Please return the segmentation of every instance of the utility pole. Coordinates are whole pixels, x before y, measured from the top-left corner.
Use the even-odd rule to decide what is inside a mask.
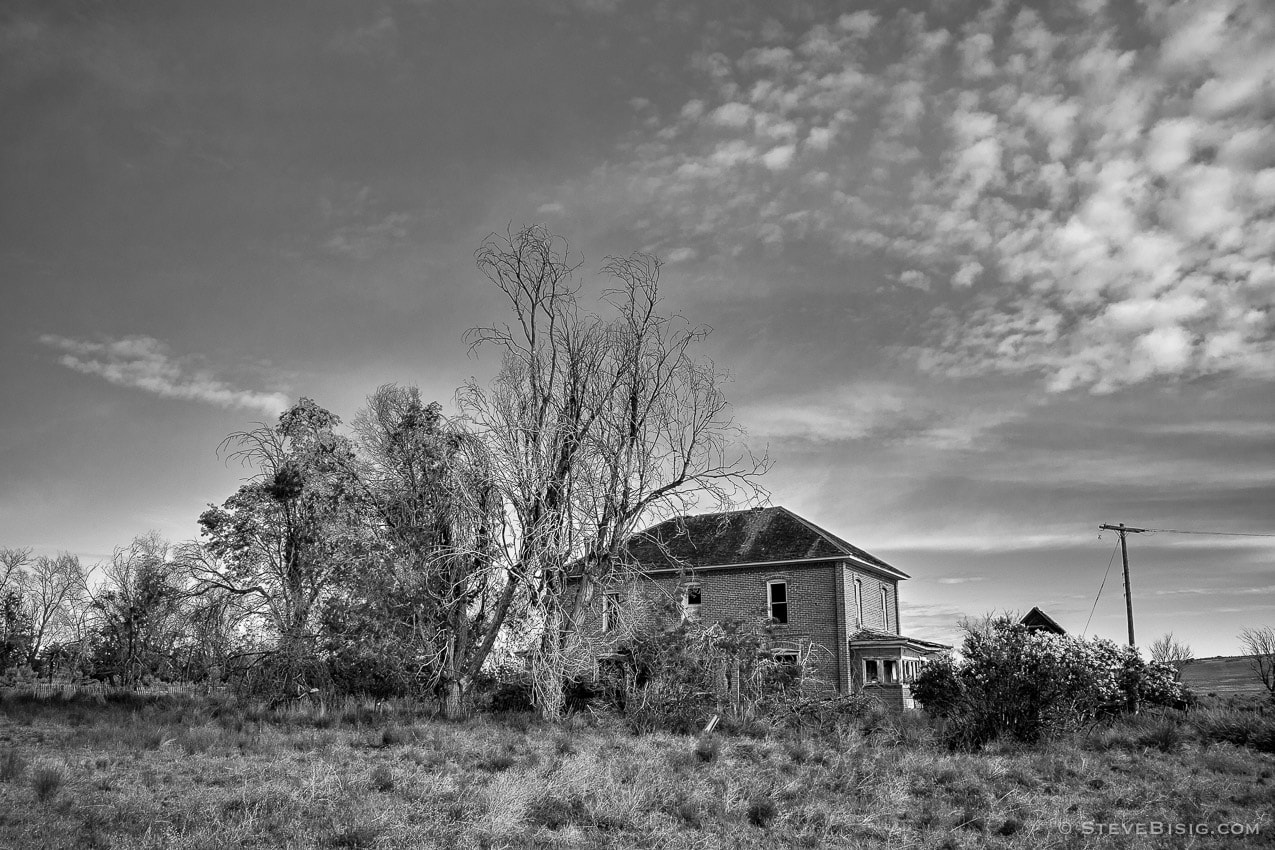
[[[1117,526],[1106,524],[1101,525],[1099,529],[1117,531],[1119,535],[1122,556],[1128,631],[1128,642],[1131,647],[1136,646],[1135,642],[1133,613],[1130,584],[1129,565],[1127,551],[1126,535],[1130,533],[1142,533],[1148,530],[1143,528],[1127,527],[1122,523]]]

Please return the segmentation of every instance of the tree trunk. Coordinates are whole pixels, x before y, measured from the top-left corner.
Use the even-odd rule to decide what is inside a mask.
[[[449,720],[460,720],[465,716],[464,705],[464,690],[460,681],[454,678],[450,678],[444,683],[443,704],[443,716]]]

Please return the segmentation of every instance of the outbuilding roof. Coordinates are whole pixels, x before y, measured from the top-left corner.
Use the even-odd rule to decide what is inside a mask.
[[[629,538],[627,555],[643,570],[688,569],[845,558],[895,578],[908,578],[907,574],[781,506],[679,517],[657,524]]]

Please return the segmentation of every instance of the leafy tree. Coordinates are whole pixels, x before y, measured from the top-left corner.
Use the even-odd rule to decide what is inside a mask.
[[[464,693],[483,663],[476,639],[490,624],[488,612],[493,604],[493,554],[500,525],[499,502],[486,461],[485,447],[461,426],[444,418],[438,403],[424,404],[417,388],[385,385],[372,394],[354,422],[358,459],[349,469],[369,509],[364,512],[374,544],[367,571],[348,584],[353,594],[349,603],[332,607],[329,625],[342,624],[358,641],[341,653],[348,656],[358,646],[405,660],[416,687],[441,695],[448,717],[461,713]]]
[[[321,603],[358,559],[360,546],[354,514],[358,507],[357,493],[347,472],[354,452],[349,440],[335,433],[340,418],[305,398],[281,415],[278,424],[233,434],[223,443],[232,458],[255,470],[253,477],[219,507],[213,505],[199,517],[205,542],[203,552],[191,552],[186,561],[205,590],[215,589],[244,599],[249,610],[261,618],[276,642],[266,688],[277,697],[299,693],[315,684],[317,656],[317,619]]]

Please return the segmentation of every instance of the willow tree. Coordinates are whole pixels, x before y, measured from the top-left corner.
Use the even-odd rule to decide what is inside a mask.
[[[491,479],[505,503],[500,572],[503,586],[493,614],[498,624],[522,592],[540,629],[532,657],[537,704],[546,716],[557,717],[562,710],[569,638],[598,585],[615,580],[626,567],[618,558],[626,538],[640,526],[705,501],[722,508],[763,494],[757,479],[767,468],[766,458],[755,458],[743,448],[722,389],[725,376],[697,350],[710,331],[660,308],[658,259],[642,254],[609,259],[601,271],[616,284],[602,296],[608,319],[580,307],[578,265],[562,239],[536,225],[515,233],[490,237],[475,254],[479,268],[507,299],[514,322],[470,331],[475,349],[495,349],[501,356],[501,370],[487,387],[471,380],[459,393],[460,406],[486,448]],[[489,649],[497,635],[490,630],[484,638]]]

